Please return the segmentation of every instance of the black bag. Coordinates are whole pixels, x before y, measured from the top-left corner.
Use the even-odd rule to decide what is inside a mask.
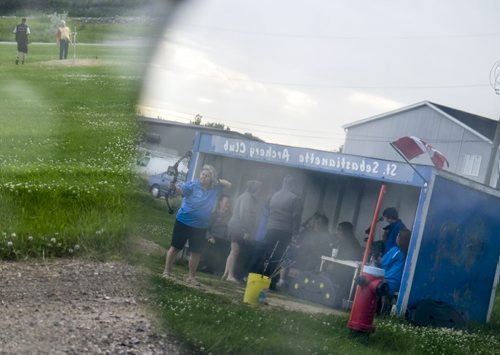
[[[414,325],[425,326],[455,328],[460,328],[464,327],[465,323],[463,316],[450,305],[443,302],[430,299],[423,299],[408,308],[404,317]]]

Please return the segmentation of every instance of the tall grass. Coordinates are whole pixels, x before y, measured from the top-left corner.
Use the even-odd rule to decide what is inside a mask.
[[[0,48],[0,104],[2,108],[0,138],[0,232],[4,233],[0,239],[0,258],[18,258],[24,255],[58,255],[75,252],[75,245],[80,245],[80,250],[107,251],[120,249],[128,229],[129,209],[129,196],[133,179],[132,171],[138,135],[134,108],[139,87],[142,56],[140,49],[86,45],[79,46],[77,60],[57,61],[57,48],[47,45],[31,44],[26,64],[14,65],[15,45],[3,44]],[[56,243],[50,241],[58,235]]]

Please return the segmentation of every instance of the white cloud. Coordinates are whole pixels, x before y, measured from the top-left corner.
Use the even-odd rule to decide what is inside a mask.
[[[207,104],[210,104],[214,102],[214,100],[209,98],[203,97],[199,97],[198,100],[199,102]]]
[[[303,115],[306,114],[311,113],[311,111],[317,108],[318,104],[317,100],[310,95],[306,93],[300,91],[285,89],[281,89],[277,91],[282,95],[284,100],[284,104],[283,108],[292,113]]]
[[[405,105],[394,100],[388,99],[384,97],[367,93],[365,92],[361,92],[357,91],[348,96],[348,101],[354,104],[369,105],[376,110],[381,112],[393,110],[401,107]]]

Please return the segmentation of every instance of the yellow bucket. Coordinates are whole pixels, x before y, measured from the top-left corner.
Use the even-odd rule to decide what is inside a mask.
[[[244,303],[253,304],[257,304],[260,291],[263,289],[268,289],[272,280],[269,277],[254,273],[249,273],[248,275],[246,287],[243,300]]]

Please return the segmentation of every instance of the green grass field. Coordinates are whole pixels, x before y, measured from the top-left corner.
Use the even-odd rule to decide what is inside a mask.
[[[132,172],[138,135],[134,108],[141,82],[146,48],[93,45],[80,45],[77,49],[77,60],[58,61],[56,44],[31,44],[26,65],[15,65],[15,44],[0,44],[0,125],[0,259],[23,259],[28,257],[65,256],[79,252],[86,256],[127,258],[146,267],[156,276],[163,269],[164,257],[134,253],[126,248],[128,235],[137,235],[167,247],[175,217],[166,213],[164,200],[155,200],[149,195],[146,184]],[[497,295],[492,323],[485,325],[473,325],[462,331],[413,327],[400,318],[377,318],[375,333],[369,337],[353,337],[347,328],[347,315],[313,315],[246,305],[228,296],[209,294],[169,282],[153,275],[148,289],[151,309],[159,317],[170,332],[192,347],[194,353],[230,354],[400,354],[498,354],[500,350],[500,301]]]
[[[107,47],[96,45],[82,45],[77,48],[78,58],[65,61],[56,60],[58,51],[55,45],[31,44],[25,65],[15,65],[16,45],[4,44],[0,46],[0,104],[2,108],[0,139],[0,231],[4,233],[0,247],[0,256],[18,258],[24,255],[23,248],[28,248],[30,255],[65,255],[65,250],[74,249],[74,245],[95,250],[109,250],[121,245],[120,240],[126,233],[129,207],[127,201],[133,179],[130,166],[134,161],[138,133],[134,111],[143,66],[141,48],[129,47]]]

